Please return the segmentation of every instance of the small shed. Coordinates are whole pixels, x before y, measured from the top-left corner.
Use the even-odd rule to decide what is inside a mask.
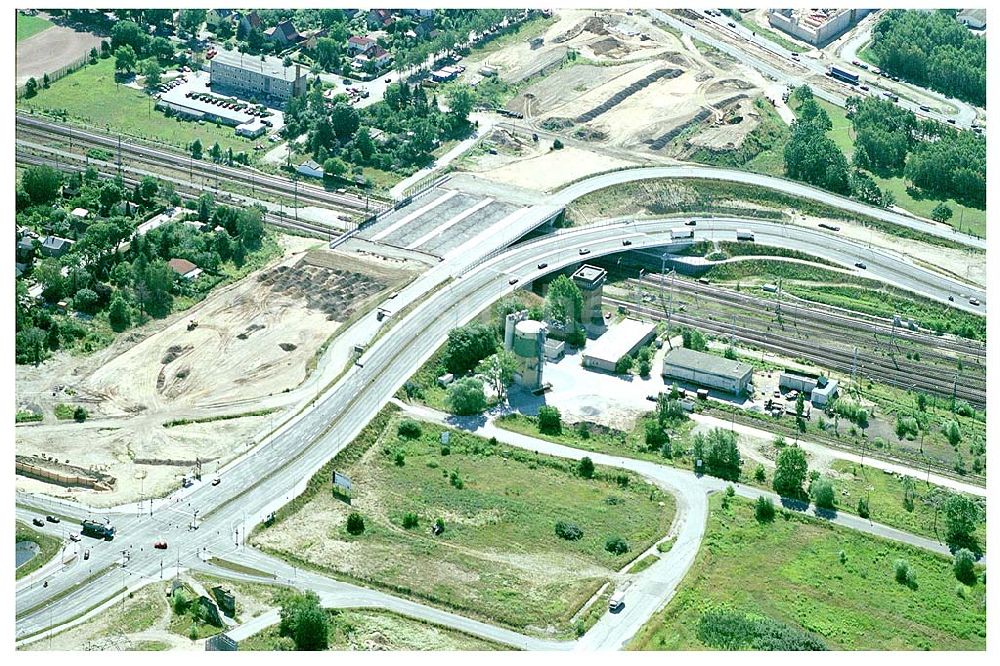
[[[173,258],[168,263],[171,269],[180,276],[185,279],[192,280],[197,278],[203,271],[193,263],[187,260],[179,258]]]

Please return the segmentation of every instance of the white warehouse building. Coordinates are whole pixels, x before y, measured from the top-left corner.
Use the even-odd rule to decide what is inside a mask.
[[[597,369],[613,372],[619,360],[624,356],[632,353],[655,337],[656,329],[654,323],[646,323],[633,319],[627,318],[619,323],[612,326],[596,340],[587,344],[582,354],[582,363],[584,367]]]
[[[752,378],[753,367],[747,363],[685,348],[675,348],[664,356],[662,376],[666,379],[681,380],[704,387],[738,395],[744,394]]]

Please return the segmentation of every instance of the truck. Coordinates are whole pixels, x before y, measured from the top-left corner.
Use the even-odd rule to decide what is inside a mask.
[[[621,608],[624,604],[624,590],[616,590],[612,595],[609,600],[608,605],[609,611],[613,612]]]
[[[857,85],[860,80],[859,75],[836,66],[832,66],[828,68],[827,74],[829,77],[837,79],[851,85]]]
[[[81,531],[84,535],[99,539],[112,540],[115,534],[115,528],[108,524],[90,520],[83,520],[81,523]]]
[[[671,236],[672,240],[685,239],[694,239],[694,230],[690,228],[675,228],[671,230]]]
[[[754,234],[751,230],[747,229],[737,229],[736,236],[738,241],[747,241],[754,242]]]

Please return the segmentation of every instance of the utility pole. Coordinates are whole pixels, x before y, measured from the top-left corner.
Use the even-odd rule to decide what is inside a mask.
[[[119,132],[118,137],[118,155],[117,166],[118,176],[120,180],[122,173],[122,154],[121,139],[121,135]]]

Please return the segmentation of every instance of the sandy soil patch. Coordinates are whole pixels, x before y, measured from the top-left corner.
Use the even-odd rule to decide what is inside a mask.
[[[87,55],[92,47],[100,47],[101,37],[88,32],[79,31],[65,26],[55,25],[16,44],[16,85],[21,86],[31,77],[41,80],[43,75],[60,69]]]
[[[16,442],[18,455],[51,457],[84,470],[99,470],[117,480],[110,493],[70,489],[19,476],[19,489],[79,498],[104,506],[167,493],[201,460],[203,473],[210,473],[247,449],[280,422],[284,410],[294,409],[301,396],[291,392],[304,381],[315,353],[342,322],[412,275],[364,260],[349,259],[316,247],[316,240],[287,237],[284,258],[234,284],[218,290],[194,308],[126,335],[109,348],[90,357],[57,356],[39,367],[17,367],[17,404],[37,406],[46,414],[46,422],[17,428]],[[87,405],[92,417],[84,424],[53,419],[52,408],[59,402]],[[228,419],[163,427],[168,421],[204,419],[222,416]],[[248,416],[265,408],[266,414]]]
[[[551,142],[542,141],[540,147],[530,156],[522,160],[508,160],[506,164],[492,168],[488,162],[473,170],[483,178],[527,188],[544,191],[552,191],[570,182],[589,175],[636,164],[594,152],[573,147],[566,147],[560,150],[550,150]]]
[[[724,110],[717,122],[703,130],[689,140],[691,146],[713,150],[721,151],[738,149],[742,145],[746,138],[760,123],[760,114],[754,107],[752,101],[744,98]]]

